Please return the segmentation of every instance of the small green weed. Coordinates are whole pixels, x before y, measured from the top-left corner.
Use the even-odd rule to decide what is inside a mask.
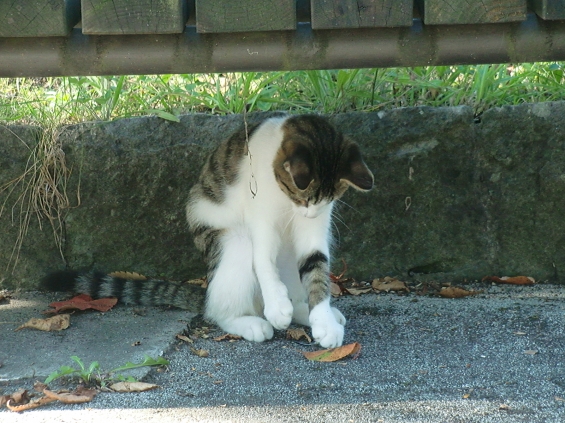
[[[123,365],[106,372],[101,371],[98,361],[94,361],[87,368],[79,357],[75,356],[70,357],[79,367],[62,366],[56,371],[50,374],[44,382],[46,384],[65,376],[77,377],[83,381],[86,385],[96,384],[100,386],[104,386],[109,382],[119,381],[136,382],[135,378],[131,377],[127,377],[116,373],[128,370],[148,366],[162,366],[170,364],[166,359],[159,357],[156,359],[146,355],[144,359],[141,363],[134,363],[128,362]]]

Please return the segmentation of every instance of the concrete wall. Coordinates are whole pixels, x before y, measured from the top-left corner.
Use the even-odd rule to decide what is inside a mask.
[[[334,268],[339,273],[342,257],[348,262],[349,275],[361,279],[390,275],[426,280],[477,279],[490,274],[504,275],[523,274],[555,282],[565,282],[565,103],[544,103],[491,109],[475,120],[471,108],[408,108],[375,113],[350,113],[331,116],[332,121],[362,146],[367,163],[375,174],[376,188],[367,195],[349,191],[338,209],[340,221],[335,222]],[[13,224],[11,208],[19,193],[14,191],[6,202],[6,190],[0,197],[6,208],[0,219],[0,287],[34,288],[44,272],[64,267],[135,271],[153,276],[186,279],[203,276],[205,269],[188,233],[184,215],[184,203],[208,152],[242,122],[242,116],[186,115],[179,124],[156,118],[126,119],[112,122],[81,124],[64,129],[60,137],[72,174],[66,191],[74,203],[80,190],[80,206],[66,210],[63,257],[58,253],[49,224],[44,221],[42,231],[34,216],[15,270],[8,263],[17,234],[17,222]],[[0,128],[0,184],[22,174],[30,150],[21,141],[33,146],[38,136],[38,129],[22,127]]]

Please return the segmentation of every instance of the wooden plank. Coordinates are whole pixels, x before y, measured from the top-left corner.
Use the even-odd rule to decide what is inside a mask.
[[[292,30],[296,29],[296,13],[295,0],[196,0],[196,12],[197,32],[206,33],[261,31]]]
[[[69,35],[70,30],[80,21],[80,0],[37,0],[15,1],[0,1],[0,37],[30,37],[63,36]]]
[[[526,19],[527,9],[527,0],[483,0],[479,1],[459,0],[416,0],[424,19],[424,23],[429,25],[448,24],[465,24],[496,23],[522,21]]]
[[[187,18],[187,4],[185,0],[82,0],[82,33],[99,35],[110,34],[155,34],[182,33],[185,29]]]
[[[545,20],[560,20],[565,19],[565,0],[530,0],[529,4],[532,9],[540,17]]]
[[[312,15],[311,19],[313,29],[356,28],[412,26],[413,13],[413,0],[311,0],[311,5]]]

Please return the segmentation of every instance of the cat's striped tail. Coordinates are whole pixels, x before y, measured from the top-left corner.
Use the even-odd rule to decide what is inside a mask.
[[[89,272],[81,272],[69,270],[64,270],[51,273],[42,279],[41,285],[44,290],[51,291],[67,291],[89,295],[95,299],[109,297],[114,297],[124,304],[144,306],[172,306],[194,312],[199,313],[203,311],[206,290],[199,285],[162,280],[152,279],[141,280],[118,277],[95,271]]]

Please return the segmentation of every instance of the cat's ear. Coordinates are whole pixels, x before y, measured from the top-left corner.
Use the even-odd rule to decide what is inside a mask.
[[[346,150],[342,161],[340,179],[350,185],[357,190],[366,191],[370,190],[373,186],[374,180],[373,174],[368,168],[363,160],[359,147],[355,143],[351,143]]]
[[[313,179],[313,174],[311,168],[311,158],[308,150],[304,148],[297,148],[289,159],[283,163],[284,168],[291,176],[297,188],[304,191],[309,185]]]

